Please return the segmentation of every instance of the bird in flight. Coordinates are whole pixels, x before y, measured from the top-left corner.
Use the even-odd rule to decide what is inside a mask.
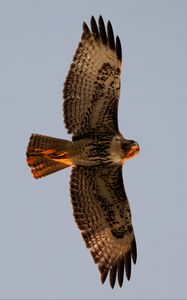
[[[37,134],[32,134],[27,148],[27,162],[35,178],[40,178],[70,166],[72,166],[70,182],[70,191],[74,217],[83,238],[92,255],[95,262],[98,266],[103,284],[109,274],[110,287],[114,288],[117,277],[120,288],[123,285],[124,273],[129,281],[131,274],[131,260],[135,265],[137,258],[136,242],[131,219],[131,212],[122,177],[122,165],[139,152],[139,146],[137,142],[124,138],[118,127],[118,106],[120,91],[120,77],[122,65],[122,51],[119,37],[114,37],[113,28],[109,20],[106,27],[101,15],[97,23],[92,15],[89,28],[87,24],[83,21],[83,33],[65,81],[63,92],[63,109],[65,126],[69,134],[72,134],[72,141],[65,140]]]

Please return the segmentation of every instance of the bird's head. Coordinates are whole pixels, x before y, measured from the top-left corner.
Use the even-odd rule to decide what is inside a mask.
[[[133,157],[137,154],[139,153],[140,149],[139,145],[136,141],[132,140],[130,140],[124,139],[122,143],[121,144],[121,148],[123,152],[124,156],[123,161],[124,161]]]

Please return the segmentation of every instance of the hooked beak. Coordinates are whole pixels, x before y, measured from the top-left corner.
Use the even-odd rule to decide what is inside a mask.
[[[128,159],[132,158],[137,154],[139,153],[140,149],[140,148],[137,142],[133,141],[134,140],[130,140],[125,144],[124,145],[124,156],[122,161],[124,162]]]
[[[133,141],[126,156],[127,159],[129,159],[133,157],[137,154],[139,153],[140,149],[140,148],[137,142]]]

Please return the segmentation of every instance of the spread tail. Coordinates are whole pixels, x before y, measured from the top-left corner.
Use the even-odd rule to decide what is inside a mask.
[[[31,171],[35,179],[40,178],[48,175],[68,167],[68,166],[72,165],[71,155],[72,153],[72,142],[70,141],[55,138],[47,136],[36,134],[32,134],[28,145],[26,154],[27,158],[27,164],[31,167]]]

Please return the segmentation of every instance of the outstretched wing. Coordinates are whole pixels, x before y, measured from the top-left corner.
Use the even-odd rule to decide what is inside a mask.
[[[119,285],[122,286],[123,282],[124,270],[125,268],[127,280],[130,280],[131,270],[131,257],[134,263],[136,263],[137,254],[135,238],[131,221],[131,214],[128,201],[123,184],[122,173],[122,167],[120,166],[109,165],[104,167],[100,166],[88,167],[75,166],[72,171],[71,178],[71,195],[75,220],[81,232],[87,246],[90,250],[95,262],[98,263],[98,266],[101,273],[101,280],[103,284],[109,272],[110,274],[110,283],[112,288],[114,287],[117,275]]]
[[[108,20],[107,27],[107,33],[106,31],[103,19],[100,15],[98,27],[94,17],[91,18],[91,32],[86,23],[83,23],[83,32],[81,40],[77,49],[67,77],[65,82],[63,91],[64,99],[63,107],[64,111],[64,120],[68,133],[72,133],[77,138],[90,135],[94,133],[99,134],[110,131],[114,132],[118,131],[118,125],[117,114],[120,89],[120,77],[122,56],[121,45],[119,37],[117,36],[115,41],[111,23]]]

